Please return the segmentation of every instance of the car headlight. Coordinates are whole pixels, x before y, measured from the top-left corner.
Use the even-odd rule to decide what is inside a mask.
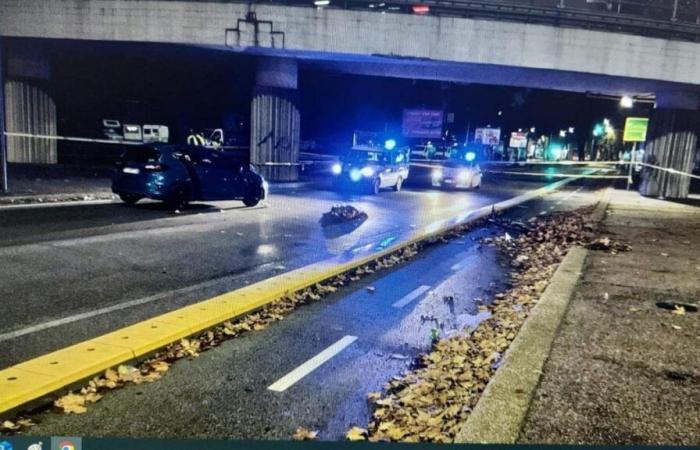
[[[436,180],[439,180],[443,178],[443,171],[440,169],[434,169],[432,172],[432,178]]]
[[[332,165],[331,170],[333,174],[338,175],[342,173],[342,166],[340,163],[336,163]]]
[[[351,180],[356,182],[360,180],[362,178],[362,174],[360,170],[355,168],[356,169],[352,169],[349,174]]]
[[[466,182],[469,180],[470,174],[468,170],[462,170],[458,173],[458,177],[457,177],[459,182]]]
[[[375,172],[373,168],[369,167],[363,167],[360,172],[365,177],[369,177],[373,176]]]

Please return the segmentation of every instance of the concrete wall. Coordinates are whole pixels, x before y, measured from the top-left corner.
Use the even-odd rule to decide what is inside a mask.
[[[519,23],[337,10],[256,5],[257,18],[273,21],[274,30],[284,32],[286,50],[363,55],[376,54],[450,61],[572,71],[700,85],[700,44],[630,35]],[[107,0],[0,0],[0,35],[11,36],[98,40],[141,41],[214,45],[226,45],[225,29],[234,27],[247,11],[247,5],[212,2]],[[254,41],[252,26],[243,26],[240,35],[229,34],[228,42],[246,50]],[[270,46],[274,36],[264,30],[257,36],[261,46]],[[273,41],[279,46],[281,41],[277,35]]]

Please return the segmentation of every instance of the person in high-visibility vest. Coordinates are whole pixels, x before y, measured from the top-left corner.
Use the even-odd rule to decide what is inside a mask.
[[[204,146],[205,144],[205,140],[203,136],[199,133],[195,134],[193,130],[189,129],[189,134],[187,138],[187,144],[190,145]]]

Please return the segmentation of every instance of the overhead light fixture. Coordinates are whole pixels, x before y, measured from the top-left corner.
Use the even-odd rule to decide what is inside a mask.
[[[317,7],[322,7],[329,6],[330,2],[330,0],[314,0],[314,5]]]
[[[634,101],[632,97],[628,96],[622,96],[620,99],[620,106],[623,108],[632,108],[634,103]]]

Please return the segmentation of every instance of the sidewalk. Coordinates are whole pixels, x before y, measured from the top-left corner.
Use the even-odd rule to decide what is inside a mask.
[[[637,193],[617,190],[612,193],[602,234],[632,245],[632,251],[615,254],[590,250],[575,294],[560,326],[520,435],[519,443],[599,444],[700,444],[700,315],[697,311],[700,299],[700,201],[692,200],[686,205],[641,197]],[[674,309],[674,304],[685,304],[685,308]]]
[[[56,165],[39,165],[11,164],[8,168],[9,178],[8,183],[10,192],[4,193],[0,192],[0,205],[78,201],[116,198],[111,191],[111,181],[108,169],[95,169]]]

